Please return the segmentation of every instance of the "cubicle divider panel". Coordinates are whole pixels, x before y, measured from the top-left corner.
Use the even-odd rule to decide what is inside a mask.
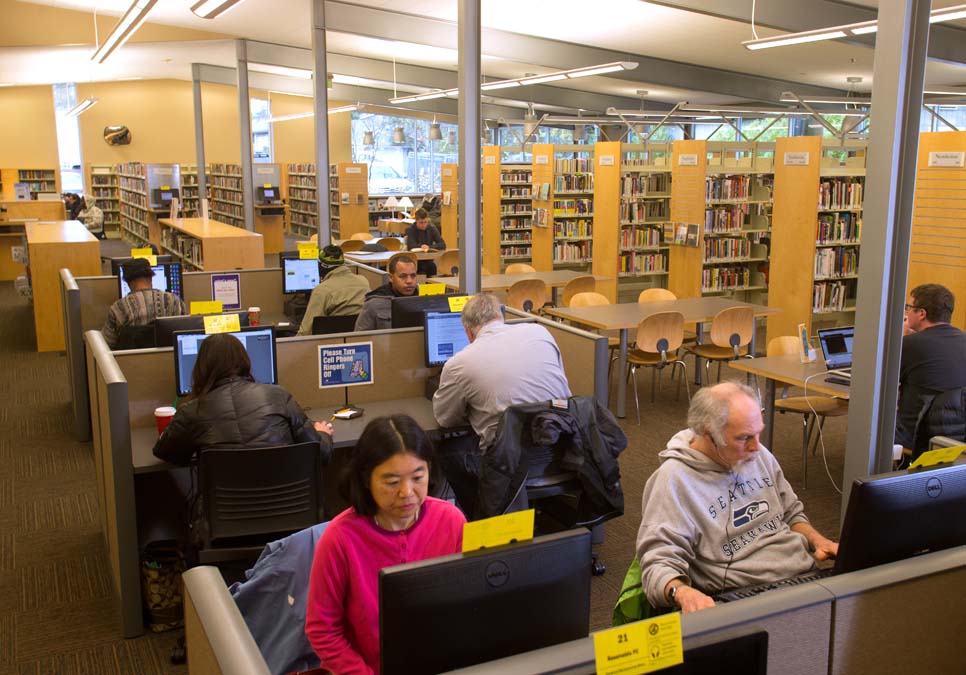
[[[266,268],[262,269],[192,272],[183,275],[185,301],[209,301],[213,299],[211,280],[212,274],[237,274],[239,278],[239,291],[241,308],[242,312],[249,307],[256,306],[260,308],[263,316],[277,316],[283,314],[285,297],[282,292],[282,273],[280,268]]]
[[[345,405],[345,387],[320,389],[320,376],[318,360],[318,346],[323,345],[339,345],[347,342],[343,336],[321,336],[286,339],[278,342],[277,347],[279,383],[289,391],[300,405],[314,408]]]
[[[346,342],[372,342],[372,351],[374,384],[348,387],[347,394],[350,403],[361,404],[366,402],[420,397],[425,395],[426,380],[430,373],[425,363],[424,329],[416,328],[360,333],[347,337]]]
[[[131,428],[155,426],[154,412],[157,407],[174,405],[176,400],[176,390],[173,352],[171,348],[133,350],[114,352],[114,357],[128,382],[128,406]]]
[[[65,346],[67,358],[68,378],[71,390],[72,432],[77,441],[88,441],[91,437],[90,405],[88,391],[87,370],[80,317],[80,297],[79,290],[70,270],[63,268],[60,272],[61,303],[63,311],[63,321],[65,329]]]
[[[110,276],[98,276],[94,277],[74,277],[79,290],[80,304],[80,318],[82,330],[99,330],[103,327],[108,310],[119,297],[116,277]]]
[[[576,396],[597,396],[600,404],[606,408],[607,338],[554,322],[546,322],[545,326],[554,338],[560,350],[564,368],[572,394]],[[598,387],[597,374],[602,371],[605,375],[603,387]]]

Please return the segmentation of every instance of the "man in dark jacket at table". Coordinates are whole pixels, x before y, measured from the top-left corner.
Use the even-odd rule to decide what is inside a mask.
[[[438,250],[446,250],[446,245],[437,227],[431,223],[429,213],[421,207],[414,212],[415,223],[407,228],[405,233],[406,247],[411,251],[419,249],[423,251]],[[437,269],[435,262],[431,260],[419,260],[417,267],[417,273],[435,277]]]
[[[388,267],[389,282],[371,291],[366,295],[362,310],[356,322],[354,330],[361,331],[391,328],[391,306],[392,298],[412,296],[418,294],[417,273],[417,266],[413,259],[406,254],[399,254],[390,259]]]

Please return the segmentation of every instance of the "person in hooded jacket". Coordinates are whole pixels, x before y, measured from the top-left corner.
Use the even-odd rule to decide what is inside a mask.
[[[328,464],[332,449],[332,427],[329,423],[309,421],[302,408],[287,390],[280,386],[255,382],[251,374],[251,362],[241,342],[229,333],[209,335],[201,344],[192,374],[192,391],[188,400],[179,407],[173,419],[155,444],[153,451],[158,458],[177,465],[187,465],[203,449],[268,447],[307,442],[319,443],[321,463]]]
[[[417,273],[417,266],[415,260],[407,254],[403,253],[391,258],[388,265],[388,272],[389,282],[373,290],[366,294],[362,310],[356,322],[354,330],[361,331],[391,328],[391,301],[393,297],[406,297],[418,294]]]
[[[688,428],[676,434],[659,456],[662,464],[648,480],[643,493],[642,519],[637,538],[637,552],[642,572],[642,584],[649,603],[656,608],[674,608],[686,613],[715,605],[710,595],[729,589],[781,580],[813,569],[816,561],[835,557],[839,546],[810,526],[802,504],[784,476],[776,458],[757,441],[764,426],[756,393],[741,383],[727,382],[702,389],[692,399],[688,414]]]

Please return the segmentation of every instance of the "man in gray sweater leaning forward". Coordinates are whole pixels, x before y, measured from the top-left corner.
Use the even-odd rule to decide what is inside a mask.
[[[774,456],[758,442],[764,426],[756,393],[741,383],[727,382],[702,389],[693,397],[688,413],[688,428],[676,434],[660,454],[662,464],[648,480],[643,493],[642,521],[637,538],[637,554],[641,565],[643,587],[651,606],[679,608],[685,613],[713,606],[710,595],[724,590],[780,580],[811,570],[815,562],[836,556],[838,544],[827,539],[809,524],[802,504],[790,486]]]

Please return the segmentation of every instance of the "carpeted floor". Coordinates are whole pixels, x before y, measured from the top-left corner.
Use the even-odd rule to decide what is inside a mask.
[[[14,294],[12,282],[1,282],[0,287],[0,392],[6,404],[0,410],[0,675],[63,673],[119,674],[186,673],[186,667],[169,665],[167,655],[178,634],[147,635],[133,640],[122,640],[100,531],[91,444],[74,442],[69,429],[69,395],[64,354],[36,354],[31,305]],[[627,513],[605,525],[605,542],[598,548],[608,573],[593,580],[591,625],[594,630],[609,626],[612,607],[625,571],[633,555],[643,486],[668,438],[685,426],[686,400],[674,401],[674,388],[667,382],[652,405],[647,399],[649,373],[639,373],[643,395],[640,427],[632,410],[623,424],[630,443],[621,460]],[[792,485],[797,489],[815,526],[830,537],[838,534],[839,498],[826,476],[820,455],[809,459],[810,488],[801,490],[800,417],[778,417],[774,449]],[[845,439],[845,417],[828,421],[825,437],[832,476],[841,477]],[[115,242],[104,242],[113,255],[122,255],[126,250],[113,251]]]

